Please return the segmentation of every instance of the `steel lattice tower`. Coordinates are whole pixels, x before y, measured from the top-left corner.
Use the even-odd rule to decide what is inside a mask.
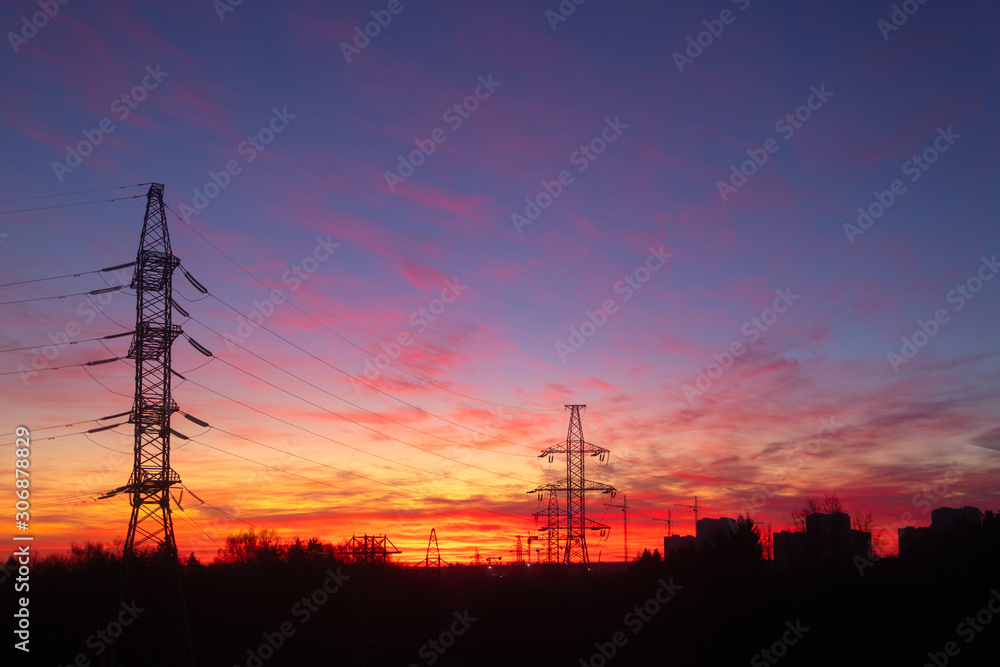
[[[441,558],[436,533],[436,529],[432,528],[429,539],[424,567],[428,568],[435,567],[440,571],[441,565]]]
[[[180,326],[172,324],[172,273],[181,261],[172,255],[162,198],[163,184],[152,184],[148,194],[146,211],[136,268],[131,287],[136,290],[137,308],[136,331],[127,357],[135,360],[135,399],[130,420],[134,425],[134,464],[132,476],[124,490],[131,498],[132,512],[124,548],[126,555],[132,555],[147,543],[153,543],[164,556],[176,558],[177,551],[170,509],[170,486],[180,483],[180,477],[170,467],[170,416],[179,409],[171,396],[171,346],[181,332]]]
[[[149,189],[142,233],[131,288],[136,291],[136,327],[127,358],[135,360],[135,397],[129,420],[134,426],[134,456],[133,471],[127,484],[108,493],[105,497],[127,492],[130,500],[131,514],[122,556],[121,602],[133,601],[146,610],[107,654],[107,665],[193,665],[194,661],[180,578],[180,572],[170,506],[170,487],[180,483],[180,477],[170,467],[170,417],[178,408],[171,396],[171,346],[182,329],[172,323],[172,273],[181,261],[172,255],[163,200],[163,185],[154,183]]]
[[[541,517],[546,517],[546,523],[537,529],[546,532],[547,554],[547,563],[559,562],[560,534],[562,512],[559,507],[558,498],[559,484],[548,484],[536,488],[528,493],[538,493],[541,502],[543,491],[548,493],[548,501],[546,510],[534,513],[533,517],[537,520]]]
[[[540,458],[557,454],[565,454],[567,463],[565,486],[557,489],[566,493],[565,514],[566,518],[565,529],[566,540],[562,560],[564,564],[580,563],[585,564],[589,562],[586,541],[586,530],[610,530],[608,526],[586,518],[586,491],[598,491],[614,495],[617,491],[613,486],[587,480],[585,476],[585,462],[587,456],[599,457],[602,462],[610,453],[607,449],[586,442],[584,438],[581,414],[581,409],[585,409],[586,405],[565,405],[571,412],[566,442],[558,446],[548,448],[541,453]]]

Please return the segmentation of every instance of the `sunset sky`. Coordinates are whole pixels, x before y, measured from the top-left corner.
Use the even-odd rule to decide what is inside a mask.
[[[32,1],[2,5],[0,212],[94,202],[0,215],[0,452],[0,497],[12,506],[14,429],[32,429],[32,529],[40,549],[125,536],[128,499],[94,499],[127,481],[132,463],[129,425],[86,436],[80,432],[124,420],[92,421],[131,409],[134,379],[131,362],[78,366],[127,354],[129,337],[91,341],[135,327],[133,291],[91,298],[80,293],[129,282],[131,272],[86,273],[135,260],[149,182],[163,183],[174,253],[209,295],[173,274],[183,332],[216,354],[210,361],[181,337],[174,345],[174,400],[208,429],[175,414],[173,465],[187,489],[174,516],[179,550],[211,557],[225,536],[250,526],[335,542],[363,532],[386,534],[410,563],[423,557],[432,527],[449,562],[468,562],[474,551],[508,559],[517,535],[528,536],[541,505],[528,489],[565,477],[565,461],[537,456],[566,437],[569,404],[585,404],[584,435],[612,452],[607,466],[589,458],[587,478],[615,486],[630,502],[630,552],[661,547],[669,510],[675,534],[694,533],[693,497],[706,517],[751,515],[777,532],[806,497],[837,493],[851,510],[871,510],[891,554],[899,525],[929,525],[931,506],[1000,508],[1000,342],[998,187],[1000,143],[996,2],[930,2],[893,17],[893,3],[623,2],[548,2],[203,2],[71,2],[48,19]],[[592,560],[622,559],[622,512],[589,495],[587,516],[613,526],[609,538],[588,540]],[[77,273],[81,276],[14,286],[9,283]]]

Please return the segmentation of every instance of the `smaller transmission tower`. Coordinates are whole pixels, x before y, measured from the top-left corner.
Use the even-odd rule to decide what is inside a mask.
[[[522,536],[517,534],[515,545],[511,552],[515,555],[515,565],[520,565],[524,563],[523,556],[523,549]]]
[[[547,563],[554,563],[561,562],[559,557],[562,544],[562,529],[566,523],[562,519],[564,515],[559,506],[559,484],[548,484],[536,488],[528,493],[537,493],[539,501],[543,501],[543,496],[546,492],[548,497],[546,510],[537,512],[532,515],[538,522],[538,518],[545,517],[546,521],[538,530],[546,533],[546,541]]]
[[[441,567],[441,558],[436,533],[436,529],[432,528],[429,539],[424,566],[427,568],[436,567],[439,571]]]

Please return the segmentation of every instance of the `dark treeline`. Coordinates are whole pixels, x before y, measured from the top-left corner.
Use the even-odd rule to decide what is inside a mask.
[[[459,566],[428,570],[385,565],[348,564],[337,559],[334,548],[316,540],[284,546],[268,539],[260,549],[232,537],[218,562],[206,565],[186,558],[181,570],[196,657],[202,667],[377,664],[360,658],[383,653],[387,665],[816,665],[972,665],[996,664],[1000,638],[1000,607],[1000,522],[989,511],[982,526],[959,526],[927,543],[916,557],[859,562],[837,569],[777,571],[762,555],[757,527],[742,519],[735,534],[718,533],[700,552],[689,548],[665,559],[647,552],[630,565],[563,568],[547,566]],[[98,664],[106,645],[97,633],[107,629],[116,595],[119,561],[111,548],[90,544],[36,563],[31,575],[32,665]]]

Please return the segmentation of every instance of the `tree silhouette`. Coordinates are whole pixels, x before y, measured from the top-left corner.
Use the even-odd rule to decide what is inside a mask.
[[[835,494],[827,494],[824,499],[820,501],[813,497],[808,497],[802,506],[792,511],[791,514],[794,530],[797,532],[806,532],[806,518],[810,515],[816,513],[826,513],[845,512],[844,506],[840,498]]]
[[[736,530],[733,536],[733,555],[740,562],[754,562],[762,560],[764,550],[759,529],[749,514],[745,516],[741,515],[736,520]]]
[[[871,509],[863,512],[859,510],[852,515],[852,527],[856,530],[871,533],[872,556],[879,556],[879,551],[880,539],[882,534],[882,530],[876,527]]]
[[[279,541],[277,533],[274,529],[258,529],[250,528],[235,535],[226,537],[225,546],[218,550],[217,562],[231,564],[261,564],[279,561],[284,556],[285,550]]]

